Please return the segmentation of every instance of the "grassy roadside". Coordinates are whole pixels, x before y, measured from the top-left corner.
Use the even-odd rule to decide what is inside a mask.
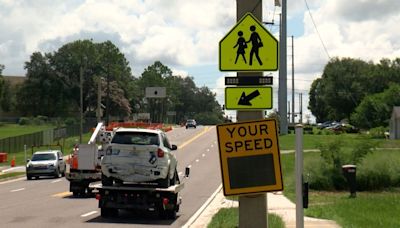
[[[12,172],[14,173],[10,173],[0,174],[0,182],[3,181],[5,181],[11,179],[16,179],[14,178],[25,176],[25,172]]]
[[[238,227],[238,208],[223,208],[219,210],[219,211],[212,219],[211,223],[206,227],[211,228],[233,228]],[[280,217],[274,214],[269,213],[268,216],[268,227],[279,228],[285,228],[284,223]]]
[[[315,191],[310,191],[309,198],[309,208],[304,210],[306,216],[333,220],[343,227],[352,227],[356,228],[371,227],[400,227],[400,221],[398,218],[398,213],[400,210],[400,190],[396,189],[391,189],[390,191],[372,192],[358,192],[356,198],[349,198],[349,192],[337,192]],[[294,154],[282,154],[281,157],[284,181],[284,195],[289,198],[292,202],[295,202],[295,181],[294,164],[295,158]],[[374,153],[390,156],[400,156],[400,153],[395,151],[378,151]],[[304,160],[312,159],[319,156],[319,153],[304,153]]]
[[[41,131],[52,128],[55,126],[47,125],[28,125],[8,124],[1,124],[0,127],[0,139],[10,137],[17,136],[21,135],[28,134]]]
[[[394,190],[390,192],[366,192],[358,193],[357,199],[349,198],[349,192],[325,192],[311,191],[309,197],[309,209],[305,209],[305,216],[334,220],[343,227],[352,227],[356,228],[373,227],[400,227],[400,221],[398,218],[398,211],[400,211],[400,190]],[[284,180],[284,195],[289,198],[292,202],[295,202],[295,172],[294,174],[295,158],[294,153],[290,154],[281,154],[282,171]],[[364,138],[362,135],[357,134],[335,135],[310,135],[304,134],[303,149],[316,149],[318,143],[332,141],[340,136],[347,144],[351,145]],[[208,227],[237,227],[238,221],[238,209],[232,208],[227,209],[221,209],[214,217]],[[280,150],[295,150],[295,134],[284,135],[279,137]],[[380,148],[400,148],[400,140],[370,139],[377,142]],[[304,153],[304,159],[311,159],[320,156],[320,153]],[[284,227],[283,222],[282,225],[269,223],[271,227]],[[376,151],[379,153],[392,154],[390,150]],[[272,216],[281,221],[277,215]],[[268,222],[272,222],[275,218],[271,218]]]

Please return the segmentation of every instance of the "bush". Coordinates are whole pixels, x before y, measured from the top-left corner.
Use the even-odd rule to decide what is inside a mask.
[[[400,158],[397,152],[378,151],[374,153],[367,156],[360,164],[357,168],[357,189],[361,191],[374,190],[381,190],[386,188],[395,187],[400,187],[400,167],[397,165],[400,164]]]
[[[48,117],[44,116],[40,116],[40,115],[36,117],[31,120],[33,123],[33,124],[37,125],[41,125],[45,124],[48,120]]]
[[[31,122],[30,118],[26,117],[21,117],[18,122],[19,125],[30,125],[31,123]]]
[[[371,151],[374,146],[369,140],[361,140],[357,142],[349,148],[345,150],[345,144],[341,137],[330,142],[316,146],[321,150],[321,158],[308,161],[305,165],[305,170],[309,177],[310,188],[317,190],[342,190],[347,188],[347,182],[342,172],[342,165],[349,164],[360,164],[363,160]]]
[[[69,126],[74,125],[79,123],[79,121],[77,119],[70,117],[68,118],[64,121],[65,126],[66,125]]]
[[[385,132],[389,130],[388,129],[384,127],[380,126],[382,127],[378,127],[370,129],[369,134],[370,137],[373,138],[385,138]]]

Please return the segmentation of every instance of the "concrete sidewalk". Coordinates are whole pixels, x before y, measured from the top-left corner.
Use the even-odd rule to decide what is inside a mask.
[[[267,193],[268,208],[268,212],[273,213],[281,217],[285,224],[287,228],[296,228],[296,215],[295,204],[286,198],[280,191],[276,193]],[[214,199],[210,201],[209,205],[200,213],[197,219],[195,219],[193,223],[187,225],[187,227],[194,228],[202,228],[207,227],[211,220],[214,214],[218,212],[220,208],[238,207],[238,202],[236,201],[227,200],[223,195],[222,188],[220,188]],[[308,217],[304,217],[304,227],[311,228],[340,228],[340,226],[333,221],[329,220],[317,219]]]

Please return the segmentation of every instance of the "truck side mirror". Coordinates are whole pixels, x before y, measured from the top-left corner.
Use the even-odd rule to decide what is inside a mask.
[[[190,171],[190,167],[186,167],[185,170],[185,176],[186,178],[189,177]]]

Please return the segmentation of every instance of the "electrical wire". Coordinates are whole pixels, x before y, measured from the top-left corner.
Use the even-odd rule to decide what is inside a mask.
[[[325,52],[328,57],[328,59],[332,59],[331,58],[324,42],[322,38],[316,25],[311,12],[307,2],[307,0],[304,0],[308,11],[314,27],[317,33],[320,40],[320,42],[321,42]]]

